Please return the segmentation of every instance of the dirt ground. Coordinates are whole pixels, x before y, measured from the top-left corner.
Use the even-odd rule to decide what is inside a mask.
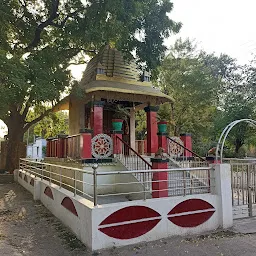
[[[90,255],[115,256],[119,255],[123,256],[148,255],[156,256],[169,255],[174,255],[183,256],[187,255],[204,256],[204,255],[229,256],[248,256],[256,255],[256,234],[239,234],[229,231],[224,232],[220,231],[210,234],[193,237],[183,238],[179,237],[164,239],[158,241],[119,248],[112,248],[107,250],[96,252],[92,252],[87,248],[66,228],[39,202],[35,202],[30,194],[18,184],[5,184],[0,186],[0,256],[19,256],[23,255],[36,256],[75,256]]]

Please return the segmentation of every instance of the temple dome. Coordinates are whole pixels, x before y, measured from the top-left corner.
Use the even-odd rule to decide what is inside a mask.
[[[160,90],[155,89],[150,81],[150,76],[148,72],[144,74],[145,78],[143,82],[140,79],[140,75],[136,67],[135,61],[133,60],[127,61],[118,50],[107,45],[103,49],[100,53],[90,60],[84,73],[79,87],[85,90],[87,101],[90,101],[92,97],[95,99],[100,100],[101,98],[121,100],[138,102],[142,103],[159,104],[169,101],[174,101],[171,97],[160,92]]]

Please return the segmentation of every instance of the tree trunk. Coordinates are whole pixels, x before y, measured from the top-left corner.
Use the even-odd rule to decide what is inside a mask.
[[[7,150],[6,161],[6,165],[5,169],[9,172],[11,173],[16,169],[19,167],[19,159],[20,157],[24,157],[26,156],[25,147],[22,145],[24,133],[24,128],[22,124],[18,118],[16,119],[11,120],[8,124],[8,135]]]
[[[243,142],[239,139],[236,139],[235,144],[235,154],[238,158],[239,154],[239,149],[243,146]]]

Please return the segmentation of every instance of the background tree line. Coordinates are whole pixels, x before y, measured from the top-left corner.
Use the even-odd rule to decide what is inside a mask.
[[[165,103],[160,108],[159,113],[159,118],[168,120],[168,131],[170,135],[177,136],[181,133],[192,133],[194,150],[204,156],[210,148],[216,146],[220,134],[227,124],[235,120],[246,118],[255,118],[255,77],[256,79],[255,59],[247,65],[239,65],[236,60],[224,54],[217,56],[214,54],[210,54],[198,48],[196,44],[188,39],[184,40],[178,39],[170,49],[168,54],[162,62],[160,66],[157,70],[157,76],[154,80],[154,84],[161,89],[164,93],[172,96],[175,100],[174,104]],[[232,130],[227,140],[226,156],[244,156],[249,153],[249,148],[256,145],[255,135],[255,130],[247,124],[241,124]],[[141,139],[145,133],[146,126],[144,113],[140,112],[137,116],[137,137]]]

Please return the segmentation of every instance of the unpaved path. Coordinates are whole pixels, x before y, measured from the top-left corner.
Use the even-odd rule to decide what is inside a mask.
[[[92,253],[39,202],[35,202],[30,194],[18,184],[5,184],[0,186],[0,256],[19,256],[23,255],[36,256],[88,256],[92,255],[107,256],[138,256],[150,255],[155,256],[171,255],[185,256],[189,255],[198,256],[256,256],[256,234],[251,234],[244,235],[231,232],[219,232],[209,235],[204,235],[191,238],[176,238],[164,239],[154,242],[118,248],[112,248],[108,250],[96,252]]]

